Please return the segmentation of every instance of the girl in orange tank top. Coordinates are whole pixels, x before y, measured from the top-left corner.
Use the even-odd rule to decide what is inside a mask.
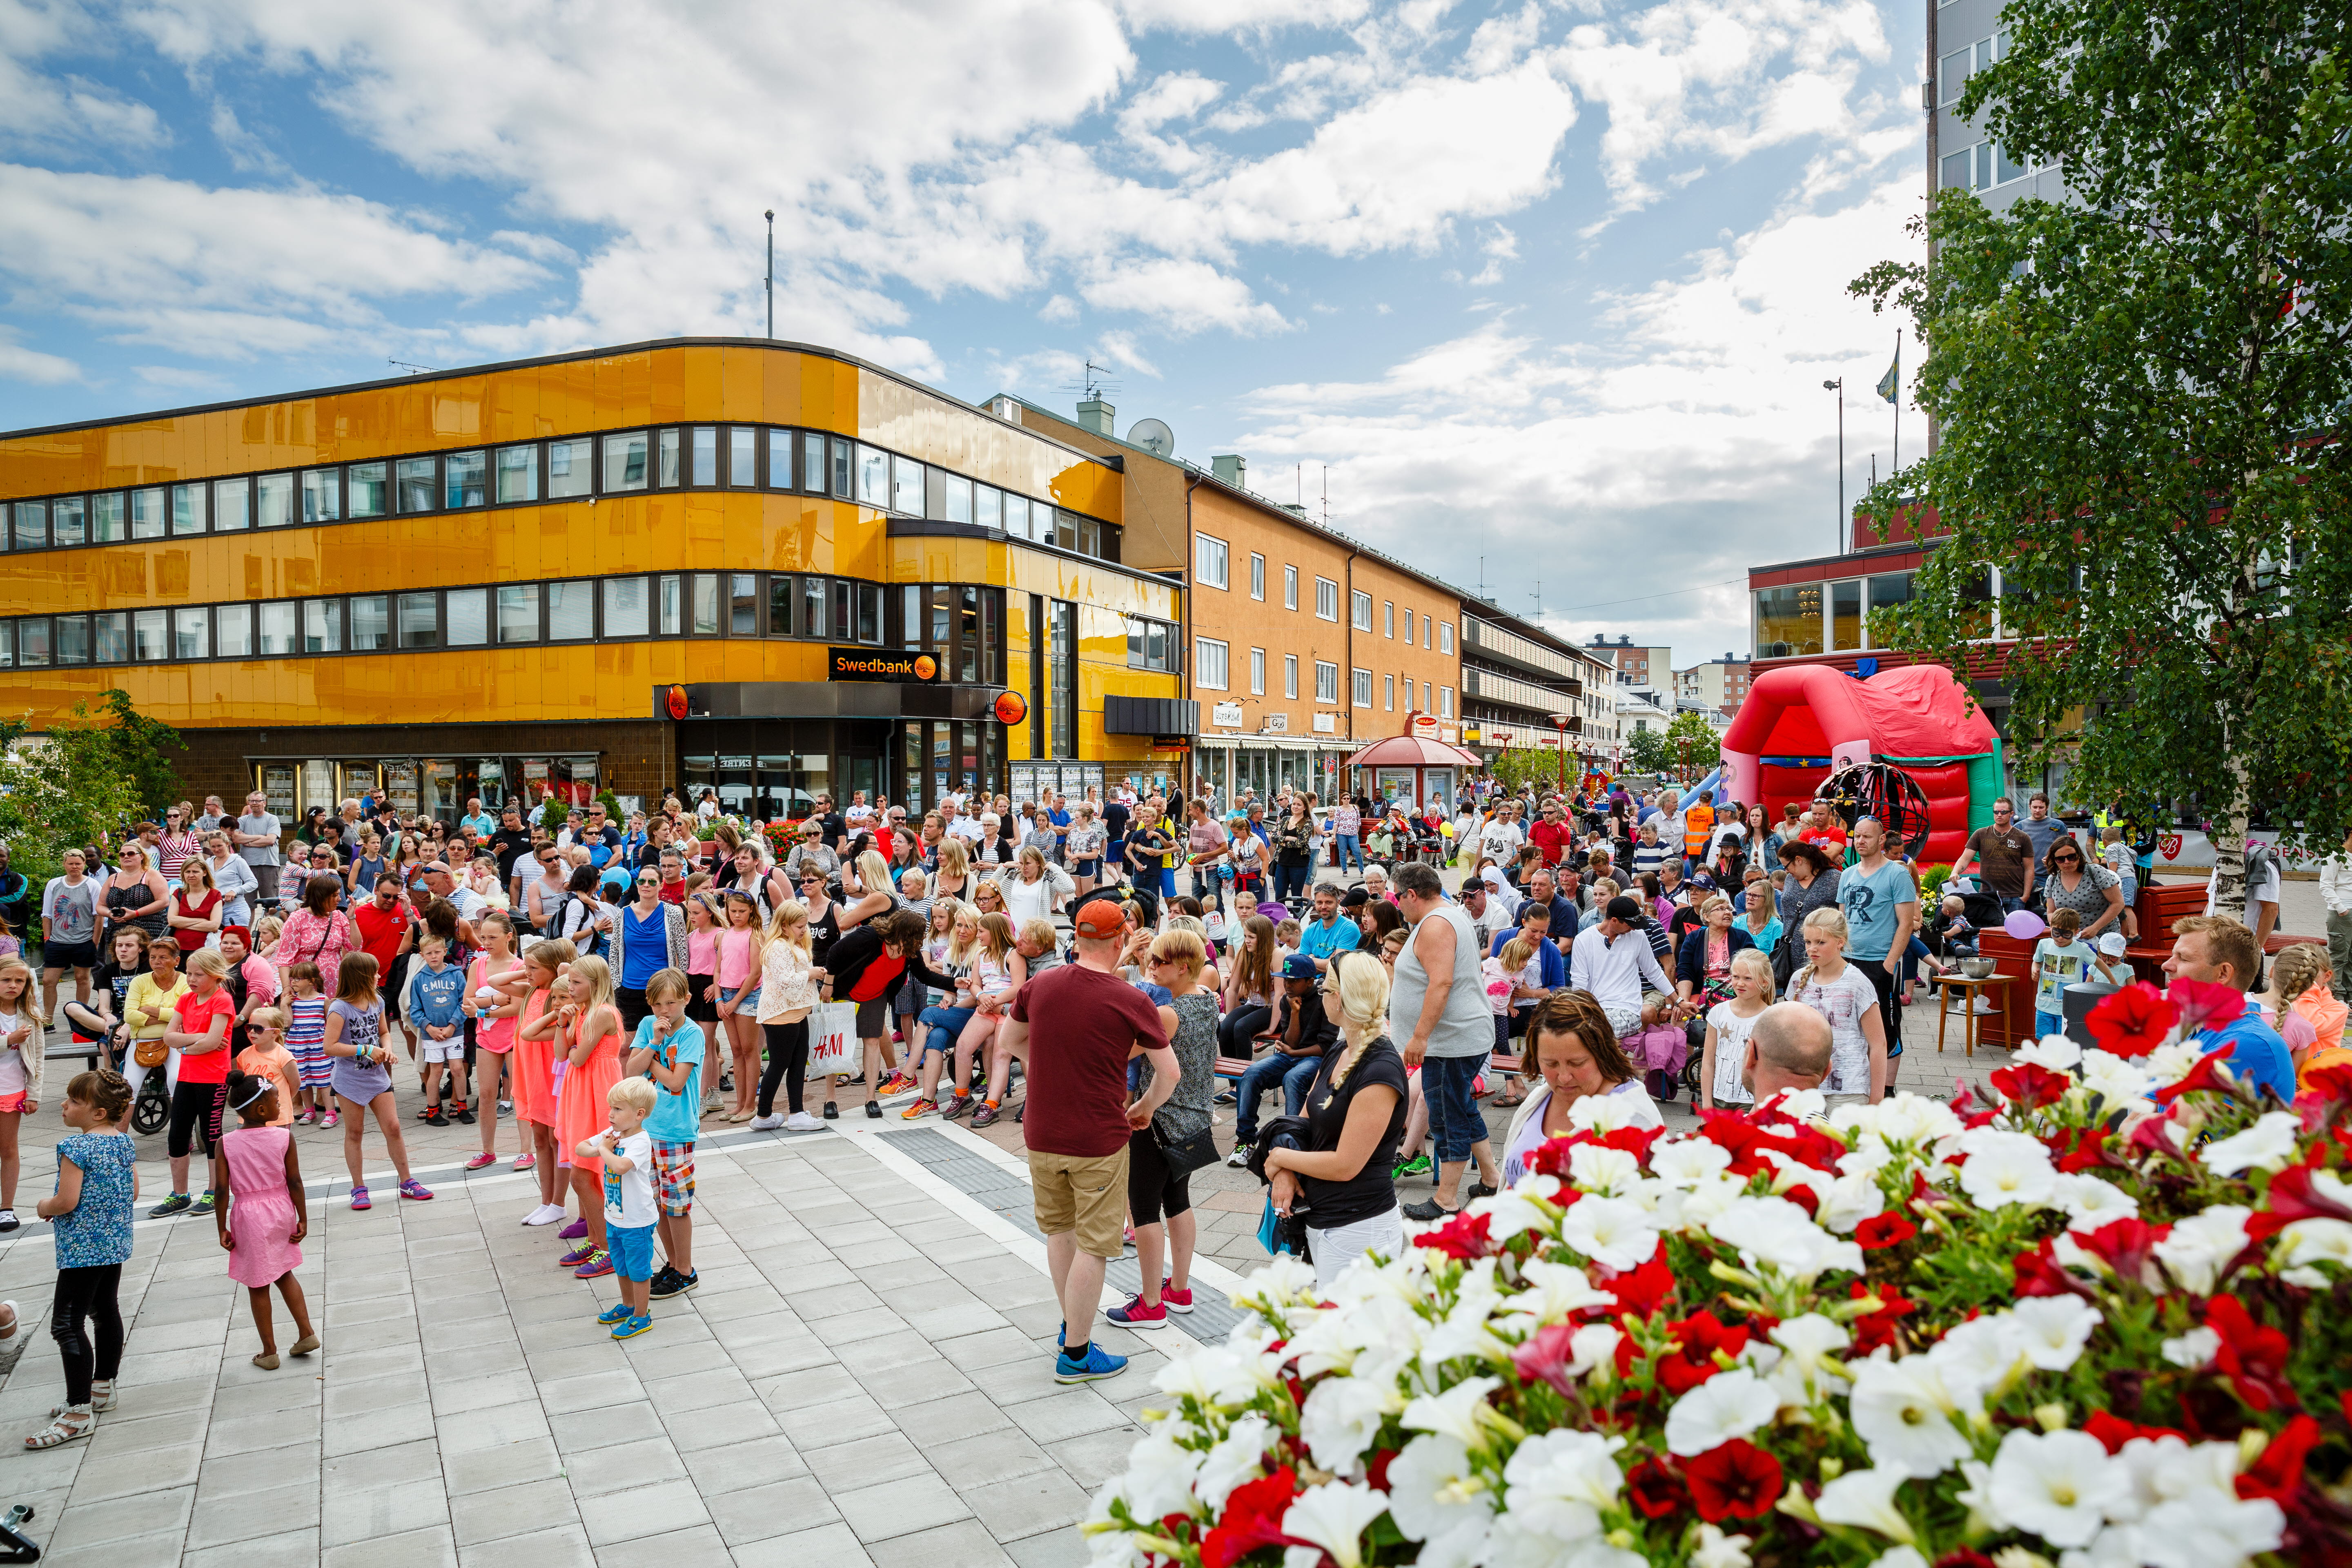
[[[525,1156],[536,1169],[541,1203],[523,1222],[540,1226],[562,1219],[565,1187],[559,1185],[558,1148],[553,1130],[557,1113],[551,1070],[558,1018],[554,991],[573,958],[571,943],[560,940],[534,942],[524,957],[530,989],[518,1017],[511,1067],[515,1114],[528,1139]]]

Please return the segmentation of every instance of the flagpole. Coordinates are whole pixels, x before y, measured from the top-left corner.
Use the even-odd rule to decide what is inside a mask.
[[[1899,372],[1901,331],[1898,327],[1895,352],[1895,394],[1891,401],[1894,406],[1894,451],[1891,473],[1899,473],[1900,405],[1900,382]]]

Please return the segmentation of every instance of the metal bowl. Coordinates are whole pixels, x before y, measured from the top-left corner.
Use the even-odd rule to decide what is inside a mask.
[[[1959,965],[1962,973],[1967,979],[1980,980],[1991,977],[1997,970],[1997,961],[1990,958],[1977,957],[1968,957],[1961,960]]]

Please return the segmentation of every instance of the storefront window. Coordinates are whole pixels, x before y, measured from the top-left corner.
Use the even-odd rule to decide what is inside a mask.
[[[1855,650],[1863,647],[1863,614],[1862,582],[1858,578],[1834,582],[1831,585],[1832,626],[1834,648],[1839,651]]]
[[[1755,595],[1757,626],[1756,636],[1757,658],[1773,658],[1821,653],[1822,649],[1822,586],[1819,583],[1759,589]]]

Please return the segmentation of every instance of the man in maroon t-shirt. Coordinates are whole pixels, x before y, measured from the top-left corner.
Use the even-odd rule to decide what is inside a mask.
[[[1049,1265],[1065,1315],[1055,1380],[1068,1384],[1110,1377],[1125,1368],[1126,1359],[1091,1346],[1089,1335],[1104,1283],[1106,1261],[1122,1255],[1129,1141],[1178,1086],[1181,1069],[1151,999],[1116,973],[1128,928],[1120,905],[1105,898],[1081,905],[1075,921],[1075,963],[1047,972],[1022,987],[1003,1030],[1003,1043],[1024,1063],[1027,1083],[1024,1128],[1032,1178],[1035,1222],[1046,1237]],[[1128,1064],[1139,1055],[1150,1061],[1153,1078],[1139,1100],[1129,1103]],[[1032,1020],[1049,1021],[1033,1037]]]

